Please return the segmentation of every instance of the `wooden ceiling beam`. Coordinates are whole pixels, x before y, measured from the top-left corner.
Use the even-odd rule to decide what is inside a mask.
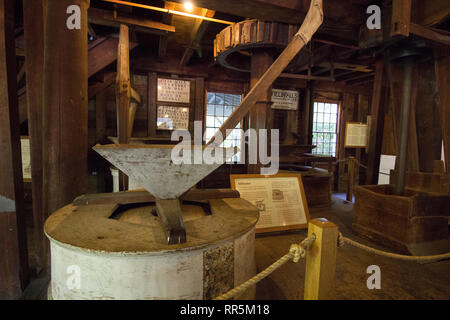
[[[103,81],[99,82],[94,82],[90,84],[89,85],[88,90],[88,94],[89,100],[93,98],[102,91],[112,85],[115,81],[116,76],[116,72],[106,72],[103,77]]]
[[[127,25],[133,27],[138,31],[149,33],[153,34],[164,35],[175,32],[175,28],[174,26],[158,22],[135,16],[133,16],[123,13],[116,13],[115,15],[113,11],[104,10],[95,8],[89,8],[88,15],[89,23],[107,26],[116,27],[120,27],[121,24]]]
[[[438,24],[444,21],[450,14],[450,8],[448,0],[435,0],[429,1],[417,0],[413,0],[412,5],[412,22],[421,25],[426,26],[430,26]]]
[[[88,68],[88,76],[91,77],[92,76],[112,63],[117,60],[117,48],[120,41],[116,38],[108,38],[102,41],[100,39],[98,44],[94,45],[89,49],[88,58],[89,65]],[[136,47],[138,44],[134,42],[130,42],[129,50],[130,50]]]
[[[188,64],[193,54],[195,49],[200,48],[200,43],[205,33],[209,23],[208,21],[198,19],[194,21],[193,27],[191,31],[191,40],[190,44],[186,49],[180,62],[180,66],[184,66]],[[214,10],[202,9],[201,16],[214,18],[215,12]]]

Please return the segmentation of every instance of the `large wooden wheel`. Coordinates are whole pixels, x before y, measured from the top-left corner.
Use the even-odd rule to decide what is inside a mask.
[[[231,25],[220,32],[214,41],[214,56],[217,62],[223,66],[237,71],[246,72],[250,72],[250,70],[244,67],[232,63],[230,57],[235,54],[246,54],[250,51],[263,48],[268,49],[273,49],[280,52],[287,46],[299,29],[299,25],[286,24],[274,22],[266,22],[254,19],[252,20],[247,20]]]

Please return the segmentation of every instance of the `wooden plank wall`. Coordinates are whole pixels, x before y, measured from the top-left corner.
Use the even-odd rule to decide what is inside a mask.
[[[23,183],[20,138],[16,77],[16,62],[14,40],[14,0],[0,0],[0,127],[0,148],[1,152],[0,163],[0,299],[16,299],[20,297],[23,290],[29,281],[26,233],[23,192]]]

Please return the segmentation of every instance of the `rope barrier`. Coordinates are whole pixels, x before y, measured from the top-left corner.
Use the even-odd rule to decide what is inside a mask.
[[[338,242],[340,247],[346,243],[363,250],[374,254],[394,259],[406,261],[421,262],[434,262],[446,259],[450,259],[450,253],[441,254],[437,255],[429,256],[410,256],[391,253],[380,250],[373,248],[367,246],[345,237],[340,233],[339,234]]]
[[[300,244],[292,244],[289,252],[267,268],[252,278],[235,288],[224,294],[220,296],[215,298],[214,300],[228,300],[238,295],[254,285],[269,275],[289,261],[291,260],[296,263],[301,259],[299,258],[304,258],[306,254],[306,248],[314,242],[316,238],[315,234],[312,235],[303,240]]]

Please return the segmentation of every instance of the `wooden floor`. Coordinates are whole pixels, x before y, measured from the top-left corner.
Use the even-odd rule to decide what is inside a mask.
[[[450,260],[428,264],[420,264],[395,260],[369,254],[362,250],[349,246],[345,246],[338,249],[336,272],[336,299],[346,300],[367,299],[371,300],[386,299],[450,299]],[[303,259],[298,263],[289,262],[257,285],[256,292],[256,299],[279,299],[302,300],[304,288],[305,260]],[[288,251],[292,243],[298,243],[306,237],[306,230],[291,233],[265,236],[258,236],[256,240],[256,260],[259,272],[274,262]],[[310,209],[311,218],[324,217],[337,224],[341,232],[346,236],[373,247],[386,250],[387,249],[353,235],[351,229],[353,216],[352,209],[353,205],[345,201],[335,194],[332,207]],[[23,299],[45,299],[49,278],[35,279],[25,293]],[[381,270],[381,290],[369,290],[365,284],[369,275],[365,272],[369,265],[378,265]]]
[[[336,269],[336,299],[343,300],[353,300],[358,299],[371,300],[430,299],[450,299],[450,260],[428,264],[421,264],[390,259],[370,254],[362,250],[347,245],[338,249]],[[297,264],[290,262],[276,271],[257,285],[257,299],[303,299],[305,267],[305,260],[303,259]],[[274,262],[288,251],[292,243],[298,243],[306,237],[306,230],[296,233],[265,236],[259,236],[256,240],[256,260],[259,272]],[[362,239],[352,234],[351,226],[353,217],[352,204],[345,201],[335,194],[332,208],[310,209],[311,218],[323,217],[337,224],[343,235],[362,243],[380,249],[389,250]],[[369,290],[365,284],[370,275],[366,273],[367,267],[371,265],[378,265],[381,270],[381,290]]]

